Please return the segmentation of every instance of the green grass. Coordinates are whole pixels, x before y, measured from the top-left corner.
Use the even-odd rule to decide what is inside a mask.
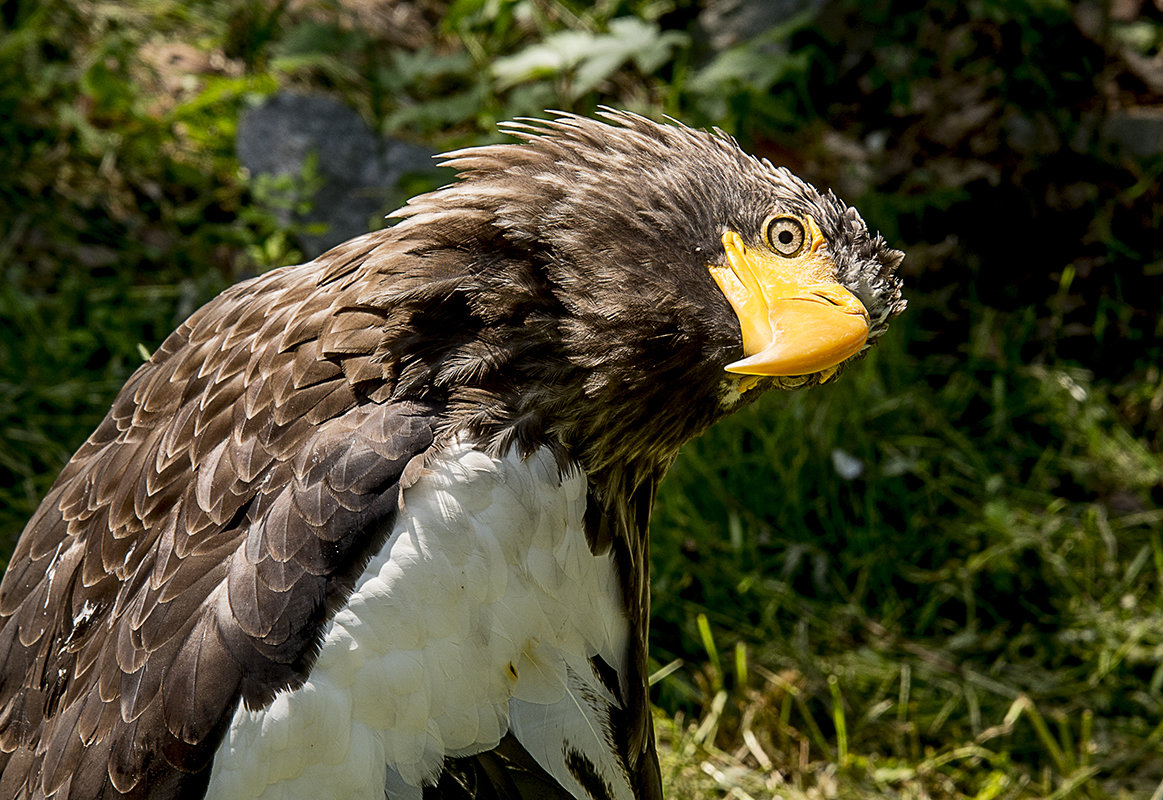
[[[671,798],[870,798],[1163,800],[1163,347],[1159,188],[1163,161],[1131,162],[1095,138],[1088,121],[1101,109],[1092,78],[1101,72],[1131,102],[1113,54],[1078,32],[1065,3],[833,3],[715,55],[692,32],[688,3],[453,2],[441,18],[425,3],[404,3],[413,27],[378,27],[339,3],[294,4],[249,0],[209,4],[134,1],[114,3],[15,2],[0,18],[0,563],[67,457],[96,425],[129,372],[194,308],[240,276],[295,259],[292,233],[279,226],[264,185],[240,174],[232,143],[239,110],[281,86],[332,92],[381,130],[446,148],[495,138],[495,121],[552,107],[589,112],[600,102],[727,128],[752,147],[834,184],[905,251],[910,308],[875,351],[830,386],[768,397],[688,446],[662,487],[652,529],[654,699],[664,773]],[[150,53],[177,42],[207,56],[206,69],[176,73]],[[1160,25],[1137,23],[1140,56],[1157,54]],[[957,129],[961,108],[990,110],[973,128]],[[1039,134],[1021,151],[1022,124]]]
[[[1151,492],[1163,479],[1163,461],[1136,440],[1102,389],[1078,368],[1027,365],[988,356],[983,342],[1021,327],[1021,319],[983,316],[952,370],[944,358],[917,356],[923,310],[914,309],[874,353],[835,384],[795,395],[771,396],[689,445],[663,486],[654,520],[654,655],[661,665],[682,658],[685,664],[658,683],[658,700],[700,720],[714,714],[717,737],[684,736],[740,758],[739,768],[761,766],[745,732],[750,731],[784,779],[800,786],[843,785],[839,796],[1147,798],[1163,778],[1163,762],[1153,752],[1163,734],[1163,512],[1152,504]],[[861,463],[860,477],[841,478],[833,462],[839,450]]]

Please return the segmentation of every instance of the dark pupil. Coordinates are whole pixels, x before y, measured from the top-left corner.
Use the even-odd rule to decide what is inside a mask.
[[[785,245],[789,245],[794,241],[794,236],[791,231],[785,229],[785,230],[779,232],[778,237],[781,244]]]

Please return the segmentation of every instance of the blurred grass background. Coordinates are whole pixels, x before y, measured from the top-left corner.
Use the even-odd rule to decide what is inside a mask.
[[[300,258],[295,226],[239,163],[234,144],[240,113],[280,89],[329,93],[356,110],[377,132],[440,150],[496,139],[497,121],[554,108],[591,113],[600,103],[727,130],[749,149],[837,191],[905,251],[910,307],[876,351],[832,386],[767,399],[688,446],[663,488],[653,526],[655,703],[671,798],[1163,798],[1163,373],[1160,368],[1163,291],[1163,149],[1163,8],[1156,2],[822,0],[759,4],[686,0],[398,0],[11,2],[0,5],[0,562],[68,456],[98,423],[128,373],[190,312],[233,281]],[[733,27],[724,20],[749,6],[767,9],[761,23]],[[405,180],[400,198],[444,179],[425,174]]]

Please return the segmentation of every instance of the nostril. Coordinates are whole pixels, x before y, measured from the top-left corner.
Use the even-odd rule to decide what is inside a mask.
[[[834,306],[841,306],[842,304],[836,299],[827,293],[819,291],[811,292],[812,296]]]

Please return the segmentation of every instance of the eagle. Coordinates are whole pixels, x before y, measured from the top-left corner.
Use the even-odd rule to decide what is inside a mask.
[[[447,153],[456,181],[407,202],[396,225],[349,240],[309,263],[269,271],[226,290],[188,318],[128,380],[105,419],[69,461],[22,533],[0,587],[0,797],[26,799],[163,798],[288,799],[553,798],[620,800],[663,796],[648,699],[648,522],[657,487],[684,443],[767,390],[821,385],[874,344],[903,305],[898,267],[903,257],[840,199],[741,149],[730,136],[608,109],[592,117],[562,113],[503,125],[514,140]]]

